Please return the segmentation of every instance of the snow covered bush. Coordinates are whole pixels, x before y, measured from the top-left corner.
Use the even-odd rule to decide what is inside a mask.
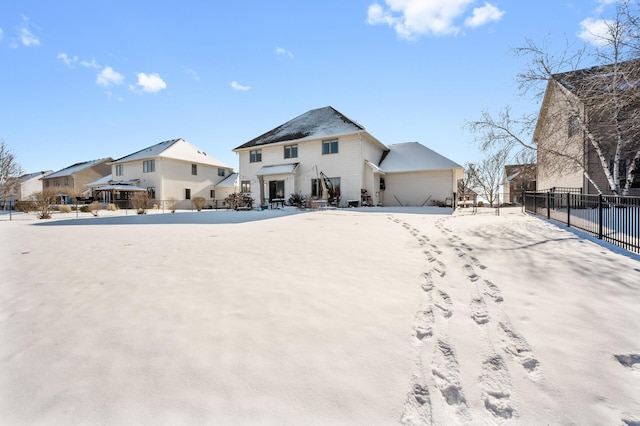
[[[193,206],[195,207],[197,211],[201,211],[204,207],[206,203],[205,197],[197,196],[193,198],[192,203],[193,201]]]

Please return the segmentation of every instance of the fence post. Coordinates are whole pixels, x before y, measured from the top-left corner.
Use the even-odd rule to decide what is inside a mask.
[[[571,227],[571,223],[570,219],[571,209],[570,202],[571,204],[571,193],[569,192],[567,192],[567,226],[570,227]]]
[[[603,198],[602,194],[599,194],[598,197],[598,228],[599,226],[598,235],[598,239],[602,239],[603,235]]]
[[[551,192],[547,192],[547,200],[546,204],[547,210],[547,217],[549,220],[550,216],[550,212],[551,196]]]

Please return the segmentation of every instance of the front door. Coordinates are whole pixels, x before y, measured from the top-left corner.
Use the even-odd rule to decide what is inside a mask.
[[[284,180],[280,180],[278,181],[269,181],[269,196],[270,200],[279,199],[284,199]]]

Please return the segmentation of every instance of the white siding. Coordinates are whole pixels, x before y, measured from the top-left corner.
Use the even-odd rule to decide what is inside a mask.
[[[346,205],[348,200],[359,200],[364,181],[365,159],[377,164],[382,154],[382,148],[366,139],[366,135],[351,134],[339,137],[338,153],[322,155],[322,139],[303,141],[298,141],[298,158],[284,158],[284,145],[289,145],[293,142],[286,142],[248,149],[239,150],[239,181],[247,180],[251,181],[252,196],[259,204],[260,194],[259,182],[256,174],[263,166],[299,162],[295,175],[269,176],[264,176],[265,188],[264,198],[268,198],[268,180],[285,180],[285,198],[289,198],[292,193],[299,193],[304,196],[311,196],[311,180],[318,178],[320,171],[328,177],[339,177],[341,186],[341,205]],[[254,149],[262,149],[262,162],[249,163],[250,153]]]
[[[453,185],[456,181],[456,175],[454,170],[442,170],[444,171],[395,173],[389,173],[385,175],[386,188],[383,201],[383,206],[416,206],[429,205],[435,201],[439,201],[444,202],[446,198],[453,198]]]

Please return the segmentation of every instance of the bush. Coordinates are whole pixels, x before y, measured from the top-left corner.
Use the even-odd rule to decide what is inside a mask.
[[[176,199],[172,197],[167,202],[167,209],[171,211],[171,213],[175,213],[179,203]]]
[[[205,197],[197,196],[193,198],[193,204],[197,211],[201,211],[205,205],[206,203]]]
[[[36,203],[32,201],[16,201],[14,206],[15,210],[21,212],[25,213],[29,213],[31,211],[35,211],[36,209]]]
[[[111,203],[109,205],[108,203],[107,210],[110,211],[115,211],[117,210],[117,206],[115,204]]]
[[[306,204],[306,200],[304,196],[300,194],[296,193],[292,193],[288,201],[288,204],[292,206],[297,206],[295,207],[301,208]]]
[[[91,214],[96,217],[98,216],[100,208],[100,203],[97,201],[93,201],[90,205],[89,203],[88,209]]]
[[[59,212],[62,213],[71,213],[72,209],[71,206],[67,205],[62,205],[58,207]]]
[[[132,203],[134,208],[137,212],[137,214],[146,214],[147,210],[148,198],[148,192],[139,192],[134,195],[131,198]]]

